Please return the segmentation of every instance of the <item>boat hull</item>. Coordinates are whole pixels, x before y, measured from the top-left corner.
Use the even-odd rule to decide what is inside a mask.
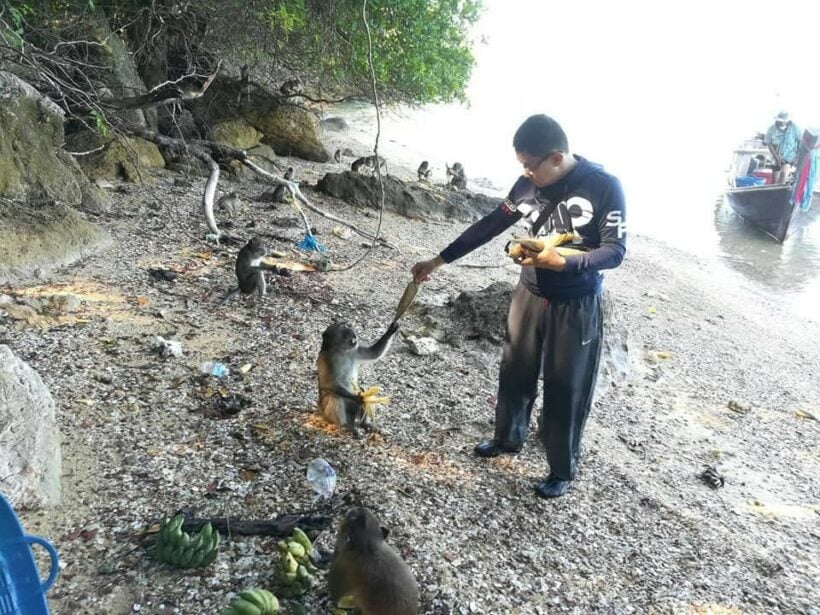
[[[775,186],[751,187],[731,189],[727,193],[729,204],[736,213],[748,223],[757,227],[762,230],[777,241],[782,243],[787,238],[795,207],[790,203],[791,187],[783,185]]]

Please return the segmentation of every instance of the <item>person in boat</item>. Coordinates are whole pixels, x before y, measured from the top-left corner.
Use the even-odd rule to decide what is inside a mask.
[[[801,135],[799,128],[792,122],[787,112],[782,111],[775,116],[775,122],[768,128],[764,141],[772,155],[775,163],[774,168],[773,183],[778,184],[786,183],[794,169],[795,162],[796,162]]]

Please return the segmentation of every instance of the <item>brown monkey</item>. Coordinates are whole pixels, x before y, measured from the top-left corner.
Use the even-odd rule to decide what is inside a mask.
[[[357,507],[349,510],[342,522],[337,537],[333,560],[328,575],[328,585],[331,598],[335,605],[342,597],[351,596],[363,615],[418,615],[419,589],[411,570],[394,549],[384,541],[390,531],[381,525],[377,517],[369,509]]]
[[[317,361],[319,396],[319,410],[326,420],[340,427],[347,427],[355,436],[359,436],[357,426],[370,430],[372,426],[368,423],[363,400],[358,382],[359,365],[364,361],[375,361],[381,358],[389,348],[393,337],[398,330],[398,324],[394,321],[381,338],[370,347],[360,347],[354,330],[343,323],[334,323],[325,330],[322,336],[322,345]]]
[[[417,171],[419,181],[429,181],[430,175],[432,170],[429,167],[429,162],[425,159],[420,165]]]

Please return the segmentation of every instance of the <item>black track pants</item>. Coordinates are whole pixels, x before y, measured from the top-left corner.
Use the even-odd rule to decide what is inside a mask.
[[[543,367],[544,397],[541,424],[541,433],[552,475],[571,481],[575,475],[583,430],[592,402],[602,347],[602,316],[600,295],[589,295],[576,299],[554,302],[536,296],[519,282],[513,296],[508,315],[499,382],[496,410],[495,439],[506,448],[519,448],[526,438],[533,404],[535,400],[539,370]]]

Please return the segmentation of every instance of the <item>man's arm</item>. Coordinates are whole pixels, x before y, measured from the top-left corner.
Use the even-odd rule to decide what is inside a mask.
[[[600,240],[600,246],[588,252],[580,254],[566,256],[564,270],[571,272],[611,269],[618,267],[623,260],[626,252],[626,220],[625,201],[621,184],[616,178],[612,178],[609,188],[604,194],[600,204],[601,209],[598,215],[598,224]]]
[[[494,210],[476,222],[467,229],[440,253],[437,258],[448,264],[462,257],[486,243],[520,220],[523,214],[517,210],[517,206],[522,200],[534,194],[535,190],[530,180],[522,176],[516,182],[505,200]]]

